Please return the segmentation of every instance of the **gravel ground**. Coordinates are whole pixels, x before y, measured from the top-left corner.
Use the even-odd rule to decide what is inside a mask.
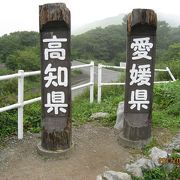
[[[6,142],[6,146],[0,150],[0,179],[3,180],[43,180],[83,180],[91,180],[96,179],[97,175],[107,170],[113,170],[118,171],[123,170],[125,165],[129,160],[130,155],[128,150],[118,145],[113,129],[105,127],[95,125],[91,123],[82,126],[78,128],[73,128],[73,140],[76,145],[74,150],[70,158],[65,160],[49,159],[45,159],[38,154],[37,153],[36,148],[37,144],[40,140],[40,134],[35,134],[27,133],[22,141],[18,141],[17,137],[13,137]]]

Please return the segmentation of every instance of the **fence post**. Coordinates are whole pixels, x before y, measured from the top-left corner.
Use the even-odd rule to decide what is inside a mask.
[[[18,104],[20,104],[20,106],[18,108],[18,139],[23,139],[23,109],[24,93],[24,70],[19,70],[18,73],[19,74],[18,81]]]
[[[94,63],[95,62],[91,61],[90,74],[90,84],[91,82],[90,89],[90,103],[93,103],[94,99]]]
[[[176,80],[172,73],[168,67],[166,67],[166,69],[173,81],[177,81]]]
[[[99,104],[101,101],[101,89],[102,75],[102,65],[100,64],[98,64],[98,99],[97,100]]]
[[[121,70],[120,68],[119,70],[119,77],[121,83]],[[119,65],[120,67],[121,68],[121,61]]]

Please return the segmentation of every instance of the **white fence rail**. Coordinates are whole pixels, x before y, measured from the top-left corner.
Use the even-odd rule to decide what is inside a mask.
[[[23,71],[25,70],[19,70],[18,73],[9,75],[0,76],[0,81],[2,80],[6,80],[16,78],[18,78],[18,103],[14,104],[0,108],[0,113],[6,111],[13,109],[18,109],[18,139],[22,139],[23,137],[23,117],[24,115],[23,110],[24,106],[41,100],[41,97],[39,97],[24,101],[24,78],[29,76],[40,75],[40,71],[26,72]],[[90,102],[91,104],[94,100],[94,64],[93,60],[90,64],[71,66],[71,70],[80,68],[89,67],[90,69],[90,81],[87,83],[82,84],[71,88],[72,91],[89,86],[90,88]],[[99,64],[98,67],[98,97],[97,101],[100,103],[101,102],[102,90],[102,86],[113,85],[123,85],[126,83],[122,82],[116,82],[108,83],[102,82],[102,72],[103,68],[125,69],[127,69],[123,66],[124,67],[118,66],[111,66]],[[155,71],[164,72],[168,72],[168,73],[173,81],[157,81],[154,83],[165,83],[172,82],[176,81],[176,80],[168,67],[165,68],[167,69],[155,69]]]
[[[6,80],[16,78],[18,78],[18,102],[15,104],[14,104],[0,108],[0,112],[8,111],[9,110],[18,108],[18,139],[23,139],[23,114],[24,116],[23,110],[24,106],[41,100],[41,97],[39,97],[32,99],[24,101],[24,77],[38,75],[40,75],[40,71],[28,72],[24,72],[24,70],[19,70],[18,73],[9,75],[0,76],[0,81],[2,80]],[[90,86],[90,102],[91,104],[94,100],[94,63],[93,61],[89,64],[79,65],[75,66],[71,66],[71,69],[76,69],[80,68],[89,67],[90,69],[90,81],[87,83],[77,86],[71,88],[72,91],[78,89]]]
[[[125,70],[127,68],[123,65],[124,66],[113,66],[98,64],[98,89],[97,102],[99,103],[101,102],[102,92],[102,86],[115,85],[125,85],[125,82],[114,82],[108,83],[102,82],[102,72],[103,68],[110,68],[117,69],[121,69]],[[160,84],[161,83],[167,83],[176,81],[176,80],[172,73],[168,67],[165,68],[167,69],[155,69],[156,72],[168,72],[168,73],[170,76],[172,80],[173,81],[155,81],[154,83]]]

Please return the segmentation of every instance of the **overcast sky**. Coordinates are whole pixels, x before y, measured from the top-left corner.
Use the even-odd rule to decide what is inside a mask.
[[[72,23],[72,30],[83,25],[90,23],[94,21],[103,19],[108,17],[115,16],[122,13],[129,13],[134,8],[147,8],[154,9],[155,11],[172,14],[180,14],[180,0],[109,0],[64,0],[60,1],[54,0],[1,0],[0,7],[0,36],[4,34],[16,31],[21,31],[25,30],[29,31],[33,30],[34,31],[38,31],[39,25],[38,27],[39,21],[39,5],[47,3],[64,2],[71,11]]]

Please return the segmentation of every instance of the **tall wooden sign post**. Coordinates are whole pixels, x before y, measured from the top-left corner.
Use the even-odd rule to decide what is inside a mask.
[[[70,56],[70,12],[66,5],[62,3],[55,3],[53,4],[46,4],[39,7],[40,36],[41,56],[41,81],[42,83],[41,87],[42,93],[42,138],[41,142],[38,146],[38,151],[40,154],[54,156],[61,156],[61,154],[66,155],[72,148],[71,116],[71,88],[70,71],[71,67]]]
[[[155,58],[156,36],[157,18],[156,14],[153,10],[145,9],[134,9],[128,18],[127,25],[127,52],[126,81],[125,92],[124,115],[124,124],[123,131],[119,138],[120,142],[128,146],[137,147],[143,147],[149,140],[151,136],[151,125],[152,103],[153,93],[154,71]]]

